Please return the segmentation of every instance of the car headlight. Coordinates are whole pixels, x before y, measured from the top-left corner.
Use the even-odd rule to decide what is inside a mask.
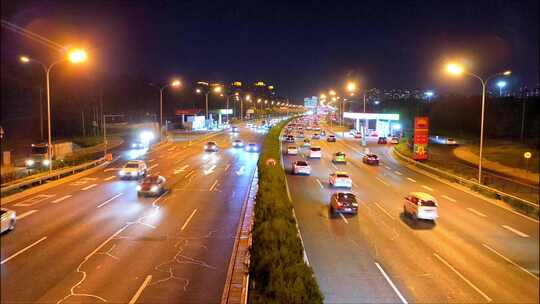
[[[137,144],[133,143],[132,146],[132,148],[136,148],[137,146]]]
[[[136,188],[137,191],[141,191],[142,188],[141,185],[137,185]]]
[[[139,173],[135,171],[132,171],[131,174],[133,176],[137,175]]]
[[[206,149],[208,149],[208,146],[206,145],[203,147]]]
[[[35,164],[34,160],[30,159],[29,159],[25,161],[26,166],[33,166]]]
[[[120,176],[124,176],[126,172],[124,170],[120,170],[119,173]]]
[[[157,185],[153,185],[150,190],[152,192],[157,192],[159,188],[158,187]]]
[[[50,161],[47,159],[42,162],[44,166],[49,166],[50,165]]]

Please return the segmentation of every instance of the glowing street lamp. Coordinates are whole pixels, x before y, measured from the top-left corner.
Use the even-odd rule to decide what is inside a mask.
[[[499,88],[500,93],[499,96],[502,96],[502,89],[506,86],[507,82],[502,80],[503,81],[499,81],[498,80],[497,85]]]
[[[492,78],[500,76],[509,76],[512,72],[509,70],[494,74],[484,79],[481,77],[467,70],[462,66],[458,64],[454,63],[449,63],[446,67],[446,71],[451,74],[455,76],[459,76],[463,74],[473,77],[477,79],[481,82],[482,88],[482,98],[481,117],[480,140],[479,154],[478,175],[478,181],[481,185],[482,181],[482,169],[483,147],[484,119],[485,111],[485,104],[487,84]]]
[[[160,93],[160,122],[159,126],[160,132],[160,141],[162,137],[163,119],[163,92],[165,88],[170,87],[178,87],[182,84],[181,83],[178,79],[174,79],[169,83],[162,86],[158,86],[151,83],[149,84],[152,86],[158,89]]]
[[[353,82],[349,82],[346,87],[348,92],[352,94],[356,91],[356,84]]]
[[[51,172],[53,168],[52,155],[52,141],[51,122],[51,118],[50,77],[50,73],[52,68],[56,65],[66,60],[74,64],[85,62],[87,59],[87,54],[84,50],[80,49],[74,49],[68,51],[63,57],[47,66],[39,60],[34,59],[27,56],[19,56],[20,61],[24,64],[30,63],[31,61],[39,64],[43,68],[46,80],[47,109],[48,135],[48,144],[47,148],[48,156],[48,164],[49,172]]]
[[[329,95],[334,96],[336,95],[336,92],[334,90],[330,90],[329,93]]]
[[[432,91],[427,91],[424,93],[428,100],[428,102],[430,102],[432,97],[434,96],[434,92]]]

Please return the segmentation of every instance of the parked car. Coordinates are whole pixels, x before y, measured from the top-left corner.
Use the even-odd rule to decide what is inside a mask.
[[[410,216],[415,220],[420,219],[430,220],[435,221],[438,217],[438,205],[437,201],[434,197],[429,194],[421,192],[411,192],[405,199],[403,209],[404,214]]]
[[[352,188],[352,180],[349,175],[345,172],[335,172],[330,174],[329,179],[329,184],[333,187],[337,187]]]
[[[149,175],[142,180],[140,184],[136,186],[138,196],[144,195],[145,196],[158,196],[162,194],[165,190],[164,186],[166,181],[164,177],[159,175]]]
[[[6,231],[10,231],[14,229],[15,228],[16,218],[16,212],[5,208],[1,208],[0,211],[0,233],[4,233]]]
[[[337,213],[346,214],[357,214],[358,210],[358,203],[354,194],[349,192],[337,192],[332,195],[330,199],[329,210],[331,216],[335,216]]]
[[[132,161],[128,161],[119,171],[118,174],[121,180],[122,179],[129,179],[133,178],[138,179],[138,178],[146,176],[148,170],[146,165],[144,161],[140,160],[130,160]]]
[[[385,137],[379,137],[377,143],[380,144],[387,144],[387,138]]]
[[[366,154],[362,159],[363,163],[371,165],[379,165],[379,160],[377,155],[373,154]]]

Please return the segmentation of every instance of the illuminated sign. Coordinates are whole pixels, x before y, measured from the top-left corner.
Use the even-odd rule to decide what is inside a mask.
[[[233,109],[219,109],[218,113],[222,115],[229,114],[233,114]]]
[[[246,112],[246,114],[254,114],[254,109],[248,109]]]
[[[241,87],[242,85],[242,83],[238,81],[234,82],[233,81],[233,86]]]
[[[274,88],[275,87],[271,85],[269,86],[268,87],[269,90],[273,90]]]
[[[414,145],[413,148],[413,159],[418,160],[424,160],[428,159],[428,154],[427,149],[429,137],[428,139],[428,132],[429,122],[428,117],[415,117],[414,128],[414,136],[413,141]]]
[[[363,113],[345,112],[344,114],[344,118],[356,119],[381,120],[399,120],[399,114],[374,113]]]
[[[256,81],[255,86],[263,86],[264,88],[265,84],[265,83],[261,81],[258,82],[257,83]]]

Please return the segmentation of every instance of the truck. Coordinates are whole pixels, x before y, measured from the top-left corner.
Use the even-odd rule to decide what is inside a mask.
[[[48,147],[48,143],[40,143],[36,144],[31,144],[31,151],[29,157],[25,160],[25,164],[27,169],[35,169],[47,167],[50,165],[49,160]],[[70,141],[52,142],[52,159],[61,159],[67,155],[73,153],[73,143]]]

